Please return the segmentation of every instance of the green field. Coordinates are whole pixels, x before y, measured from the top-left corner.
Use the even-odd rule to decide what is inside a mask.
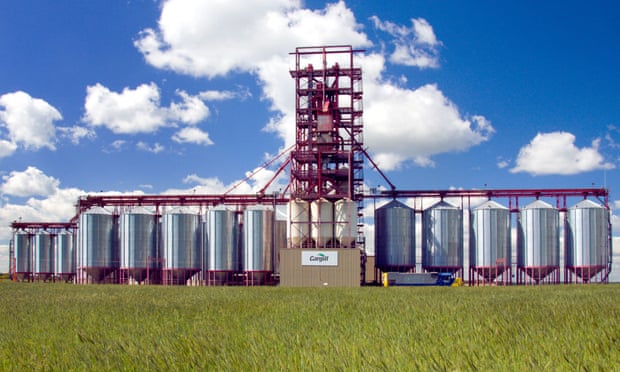
[[[348,289],[330,288],[297,289],[273,287],[152,287],[13,283],[0,281],[0,296],[3,306],[0,331],[0,370],[118,370],[182,370],[195,369],[222,370],[525,370],[620,370],[620,285],[450,288],[377,287]]]

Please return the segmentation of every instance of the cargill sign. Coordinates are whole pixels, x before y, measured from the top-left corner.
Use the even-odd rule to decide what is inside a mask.
[[[308,251],[302,251],[301,260],[302,266],[338,266],[338,251],[324,251],[310,250]]]

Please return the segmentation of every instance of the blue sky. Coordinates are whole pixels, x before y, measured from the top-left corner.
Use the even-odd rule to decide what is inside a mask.
[[[267,1],[46,1],[25,0],[0,2],[0,245],[0,268],[6,267],[11,220],[66,221],[73,215],[77,196],[93,192],[146,193],[222,192],[293,141],[294,84],[287,71],[293,62],[288,54],[300,45],[349,44],[367,50],[358,60],[364,72],[365,145],[398,189],[553,188],[608,186],[616,224],[620,199],[616,194],[620,148],[620,52],[618,15],[620,6],[615,2],[519,1],[505,2],[407,1],[395,2],[365,1],[334,2],[281,0]],[[257,190],[272,173],[266,170],[239,187],[242,192]],[[369,168],[365,173],[368,186],[382,186],[381,178]],[[273,187],[280,187],[287,182],[282,178]],[[620,236],[620,228],[614,226],[614,235]]]

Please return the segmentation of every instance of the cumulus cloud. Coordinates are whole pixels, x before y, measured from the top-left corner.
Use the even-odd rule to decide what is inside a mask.
[[[207,133],[195,127],[185,127],[180,130],[174,134],[172,138],[175,142],[182,143],[191,143],[201,145],[209,145],[213,144]]]
[[[355,48],[373,47],[353,13],[342,1],[326,5],[324,9],[314,10],[303,8],[301,2],[284,0],[266,3],[258,0],[253,0],[240,5],[234,2],[224,4],[207,1],[186,2],[178,0],[164,2],[157,29],[144,29],[134,43],[148,63],[156,67],[194,76],[215,77],[235,73],[250,73],[256,76],[273,113],[264,129],[275,133],[283,140],[283,149],[293,143],[295,138],[295,106],[292,82],[289,72],[292,57],[287,54],[299,46],[318,45],[351,45]],[[489,139],[494,130],[489,121],[481,115],[463,117],[456,105],[447,98],[436,85],[430,84],[414,89],[399,86],[383,76],[387,58],[381,53],[358,54],[357,61],[363,67],[366,139],[372,153],[379,158],[383,169],[397,169],[403,162],[411,161],[420,166],[433,166],[432,156],[443,152],[464,151]],[[422,18],[411,19],[411,26],[403,26],[373,18],[376,27],[392,36],[395,48],[389,57],[392,62],[423,68],[438,67],[440,43],[429,22]],[[179,132],[174,137],[177,142],[188,141],[187,136]],[[200,98],[221,96],[207,93]],[[407,83],[405,78],[399,84]]]
[[[591,147],[578,148],[575,144],[576,139],[573,134],[566,132],[553,132],[549,133],[538,133],[529,144],[521,148],[516,161],[516,166],[509,171],[513,173],[524,172],[536,175],[571,175],[601,169],[613,169],[614,165],[605,161],[603,156],[598,151],[600,140],[597,139],[592,142]]]
[[[381,168],[385,170],[396,169],[404,160],[410,160],[420,166],[433,166],[431,155],[448,152],[464,151],[489,139],[494,130],[488,120],[478,114],[468,119],[462,117],[456,105],[452,102],[432,83],[414,90],[402,88],[389,83],[374,82],[371,89],[367,89],[369,96],[365,110],[366,138],[369,146]]]
[[[35,167],[30,166],[25,171],[13,171],[8,175],[3,177],[3,183],[0,189],[3,194],[21,197],[36,196],[48,196],[54,193],[59,184],[59,181],[53,177],[45,175],[43,172]]]
[[[389,34],[394,38],[392,42],[394,46],[394,50],[389,57],[390,62],[409,66],[413,66],[421,68],[435,68],[439,67],[439,47],[441,43],[436,37],[432,27],[429,22],[422,18],[411,19],[411,27],[402,26],[388,21],[381,21],[378,17],[374,16],[370,18],[376,28]]]
[[[103,126],[115,133],[120,134],[153,133],[166,126],[172,126],[177,122],[193,125],[209,117],[209,111],[207,107],[199,96],[192,96],[182,90],[176,92],[182,101],[171,103],[169,107],[161,106],[159,89],[155,83],[142,84],[134,89],[126,87],[120,93],[111,91],[106,87],[98,83],[92,86],[87,87],[87,94],[84,105],[85,111],[83,121],[94,127]]]
[[[30,222],[62,222],[69,221],[76,213],[75,205],[79,197],[90,193],[76,188],[64,188],[60,186],[60,181],[54,177],[46,175],[43,171],[35,167],[30,166],[25,171],[13,171],[3,177],[0,189],[2,196],[0,200],[0,241],[8,241],[11,237],[11,223],[18,220]],[[119,195],[124,194],[143,194],[141,190],[126,192],[111,191],[106,193]],[[27,198],[26,202],[16,201],[14,197]]]
[[[62,119],[62,116],[58,110],[42,99],[32,97],[28,94],[22,91],[18,91],[0,96],[0,127],[6,128],[7,136],[0,145],[0,155],[8,156],[13,153],[18,146],[22,146],[28,150],[38,150],[42,148],[47,148],[55,151],[56,133],[54,122]]]
[[[74,188],[63,189],[59,187],[60,181],[53,177],[47,175],[36,167],[29,167],[23,171],[13,171],[3,177],[0,187],[3,196],[0,202],[0,241],[8,241],[11,237],[10,223],[17,220],[28,221],[67,221],[75,215],[75,202],[84,192]],[[13,201],[13,197],[28,198],[25,203]]]
[[[260,63],[268,60],[275,55],[285,55],[299,45],[320,45],[350,43],[356,45],[370,45],[365,35],[359,32],[360,27],[356,22],[353,14],[342,1],[327,5],[325,9],[315,11],[302,8],[299,0],[279,0],[267,2],[260,0],[248,0],[241,4],[234,2],[193,1],[172,0],[164,3],[158,25],[159,30],[149,29],[143,30],[134,45],[142,52],[147,62],[159,68],[169,69],[189,75],[210,77],[223,76],[232,71],[255,71]],[[242,45],[252,47],[238,47]]]

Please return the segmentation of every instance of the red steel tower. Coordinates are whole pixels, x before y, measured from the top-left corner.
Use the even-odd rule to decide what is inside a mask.
[[[358,202],[362,201],[363,171],[363,140],[362,73],[361,68],[354,66],[354,53],[362,51],[355,50],[350,46],[322,46],[320,47],[299,47],[292,53],[295,57],[295,69],[290,71],[291,75],[295,80],[296,92],[296,145],[291,157],[291,198],[310,201],[322,198],[333,200],[347,198]]]

